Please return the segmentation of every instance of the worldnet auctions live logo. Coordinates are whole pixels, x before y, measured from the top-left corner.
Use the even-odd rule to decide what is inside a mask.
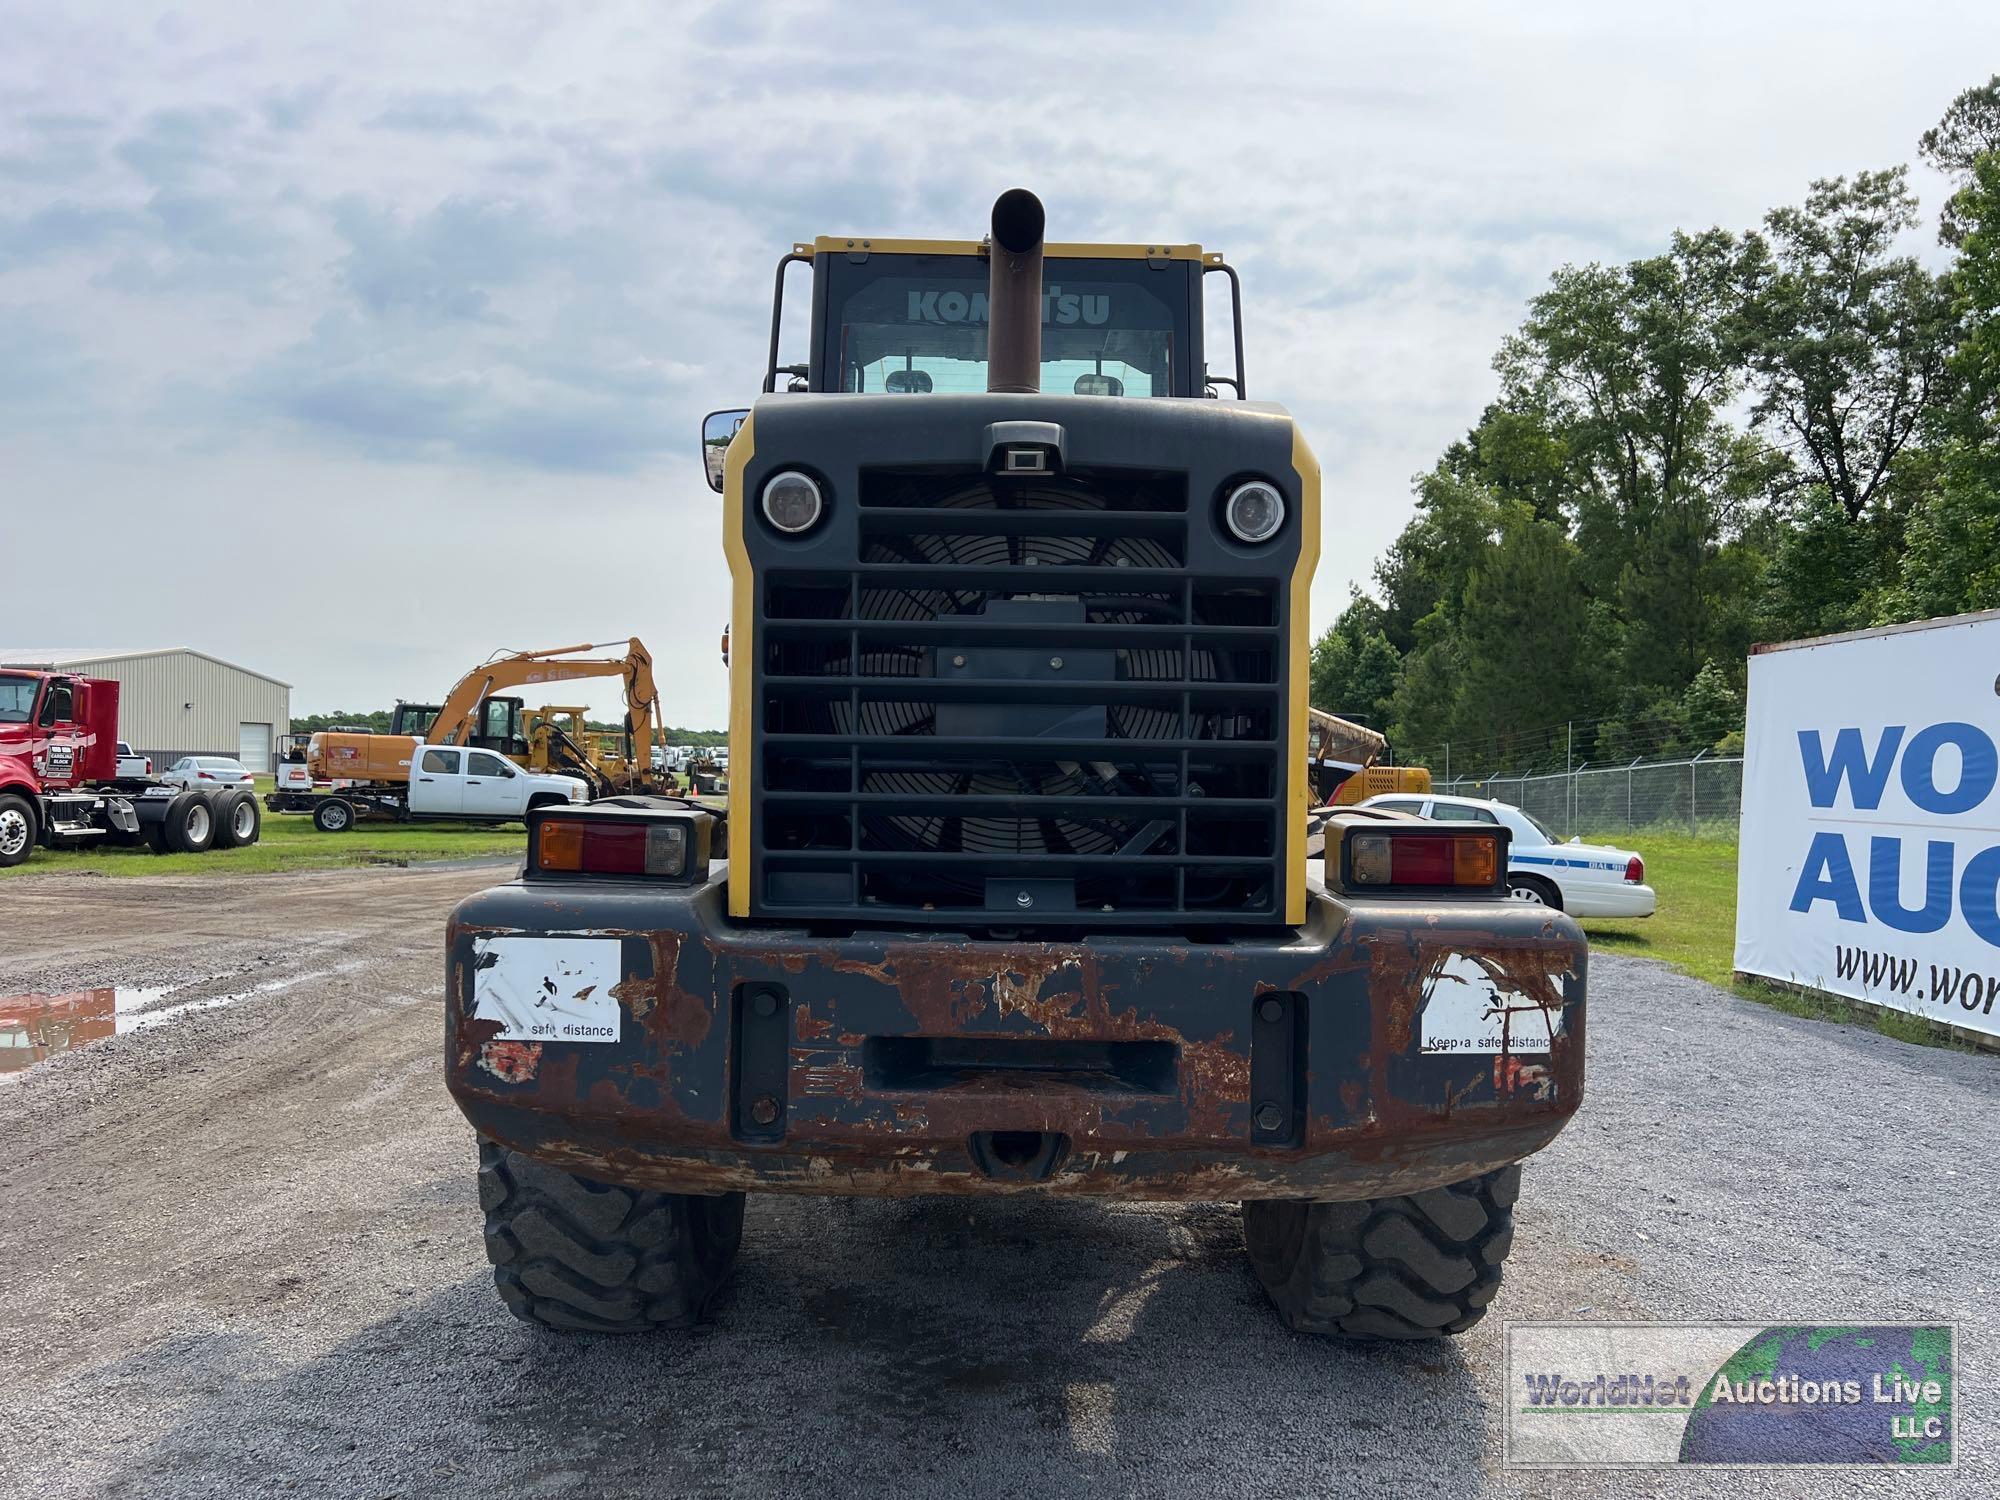
[[[1604,1467],[1690,1464],[1750,1466],[1953,1464],[1953,1330],[1950,1325],[1508,1324],[1507,1462],[1524,1467]]]

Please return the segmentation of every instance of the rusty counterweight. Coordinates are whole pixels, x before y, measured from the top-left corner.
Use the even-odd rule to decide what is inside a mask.
[[[886,1194],[1031,1190],[1134,1198],[1373,1197],[1461,1180],[1546,1144],[1581,1101],[1585,949],[1575,924],[1559,914],[1492,903],[1342,903],[1318,897],[1303,932],[1229,942],[1189,944],[1113,934],[1084,941],[984,941],[730,928],[716,892],[583,885],[560,895],[516,883],[472,897],[453,918],[449,975],[448,1059],[452,1092],[479,1130],[586,1177],[679,1191],[770,1190]],[[616,939],[622,976],[613,991],[624,1024],[615,1045],[505,1041],[475,1011],[474,941],[548,932]],[[1480,977],[1497,1051],[1427,1050],[1423,1016],[1440,984]],[[1275,998],[1297,1047],[1295,1112],[1279,1140],[1258,1121],[1272,1073],[1257,1006]],[[1060,1153],[1025,1170],[991,1154],[992,1140],[1060,1140]],[[766,1083],[754,1084],[760,1036],[776,1036]]]

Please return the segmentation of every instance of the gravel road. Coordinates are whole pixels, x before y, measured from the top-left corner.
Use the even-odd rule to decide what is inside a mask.
[[[1460,1342],[1424,1346],[1341,1346],[1287,1334],[1268,1311],[1243,1260],[1234,1208],[1026,1200],[893,1202],[752,1198],[742,1259],[712,1327],[690,1336],[624,1341],[557,1338],[512,1322],[492,1292],[480,1245],[471,1136],[443,1093],[439,1009],[442,915],[497,871],[408,869],[244,878],[93,879],[41,874],[0,886],[0,995],[144,985],[151,1023],[54,1058],[0,1086],[0,1250],[11,1293],[0,1307],[0,1491],[16,1496],[848,1494],[2000,1495],[1993,1402],[2000,1211],[1993,1166],[2000,1060],[1905,1046],[1866,1031],[1793,1020],[1641,961],[1598,957],[1593,972],[1588,1101],[1568,1132],[1527,1167],[1516,1247],[1495,1315]],[[1957,1320],[1962,1462],[1956,1473],[1517,1473],[1500,1467],[1501,1321],[1506,1318]]]

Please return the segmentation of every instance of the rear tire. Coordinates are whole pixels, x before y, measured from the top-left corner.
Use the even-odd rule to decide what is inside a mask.
[[[225,849],[249,846],[259,841],[261,826],[261,813],[255,794],[250,791],[238,789],[219,795],[216,800],[216,833],[214,848]]]
[[[1348,1202],[1256,1201],[1244,1203],[1244,1231],[1253,1267],[1285,1323],[1298,1332],[1337,1337],[1412,1339],[1456,1335],[1478,1323],[1501,1284],[1501,1268],[1513,1239],[1512,1207],[1519,1191],[1520,1167],[1515,1164],[1458,1184],[1406,1196]]]
[[[709,1197],[614,1187],[579,1177],[482,1139],[478,1175],[487,1250],[499,1295],[518,1319],[556,1330],[623,1333],[690,1326],[698,1321],[729,1273],[740,1243],[745,1194],[738,1192]]]
[[[1526,904],[1544,906],[1557,911],[1564,910],[1559,888],[1542,877],[1509,873],[1508,879],[1508,892],[1510,899]]]
[[[38,830],[36,810],[26,798],[11,793],[0,795],[0,868],[17,866],[28,858],[36,842]]]
[[[351,828],[354,821],[354,810],[351,804],[340,798],[328,798],[315,803],[312,814],[312,821],[318,831],[326,833],[341,833]]]
[[[161,824],[165,844],[168,850],[192,854],[205,852],[213,846],[216,834],[216,815],[214,802],[207,793],[190,790],[178,794],[170,803]]]

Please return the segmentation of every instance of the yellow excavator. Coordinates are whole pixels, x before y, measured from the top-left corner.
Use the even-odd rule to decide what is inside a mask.
[[[657,791],[666,783],[652,768],[652,748],[663,744],[663,723],[650,653],[636,637],[628,639],[620,656],[580,656],[622,644],[606,642],[500,654],[464,675],[433,714],[422,705],[399,704],[391,735],[327,731],[311,736],[305,760],[312,780],[366,783],[407,783],[414,747],[419,743],[470,746],[494,751],[525,766],[582,776],[598,797],[626,791]],[[615,756],[591,748],[584,740],[582,709],[524,709],[522,698],[505,690],[593,678],[623,677],[626,715]],[[573,730],[563,729],[562,718],[568,717]]]
[[[1350,806],[1372,796],[1395,792],[1426,794],[1431,788],[1431,773],[1424,767],[1384,766],[1377,763],[1387,750],[1387,739],[1377,731],[1318,709],[1309,709],[1307,767],[1312,806]]]
[[[536,774],[569,774],[581,776],[593,787],[593,796],[607,796],[619,791],[672,789],[665,769],[651,770],[651,747],[631,744],[625,731],[588,728],[587,708],[579,705],[547,705],[522,712],[527,749],[525,768]]]

